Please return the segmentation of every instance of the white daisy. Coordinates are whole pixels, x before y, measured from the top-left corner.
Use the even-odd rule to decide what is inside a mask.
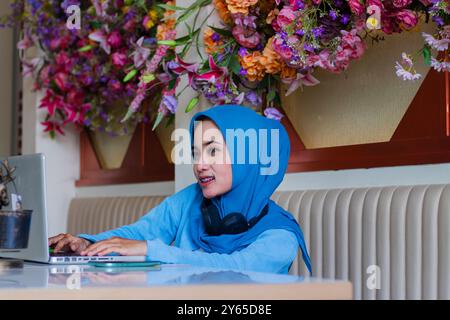
[[[395,67],[396,71],[396,75],[400,78],[405,81],[408,80],[412,81],[420,79],[422,76],[422,75],[416,72],[412,73],[404,68],[399,62],[396,62],[396,66]]]
[[[424,36],[425,41],[429,46],[438,51],[444,51],[448,49],[448,46],[450,42],[450,39],[445,38],[441,39],[437,39],[433,36],[424,32],[422,32],[423,38]]]

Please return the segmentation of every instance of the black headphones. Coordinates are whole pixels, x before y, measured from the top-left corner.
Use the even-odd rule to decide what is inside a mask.
[[[204,198],[201,207],[202,214],[203,220],[205,227],[206,232],[210,235],[215,236],[223,234],[238,234],[247,231],[259,222],[259,220],[267,214],[268,210],[268,204],[265,206],[259,215],[251,219],[247,222],[246,218],[240,213],[234,212],[227,215],[221,220],[217,207],[213,204],[211,200]]]

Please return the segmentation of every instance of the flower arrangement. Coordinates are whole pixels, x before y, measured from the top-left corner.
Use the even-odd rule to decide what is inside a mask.
[[[116,135],[125,134],[140,121],[147,122],[155,115],[149,103],[141,103],[152,96],[152,102],[159,103],[158,94],[164,82],[159,81],[154,75],[161,67],[161,59],[173,59],[174,55],[172,48],[158,44],[158,40],[170,40],[175,38],[174,21],[170,16],[173,12],[164,8],[165,2],[148,0],[16,0],[12,2],[13,14],[6,18],[4,25],[22,24],[23,36],[18,45],[21,55],[24,76],[32,76],[35,80],[34,89],[43,91],[44,95],[40,102],[39,108],[45,109],[46,117],[42,123],[51,136],[64,133],[63,128],[70,124]],[[81,14],[78,28],[69,28],[67,23],[71,15],[69,8],[79,8]],[[32,48],[39,48],[40,55],[26,60],[26,51]]]
[[[437,27],[436,33],[432,35],[423,33],[425,43],[420,53],[425,57],[425,63],[439,71],[448,71],[450,67],[448,60],[448,45],[450,41],[450,0],[245,0],[212,0],[223,25],[219,28],[211,26],[205,30],[203,36],[204,50],[208,55],[199,63],[189,63],[183,60],[182,54],[166,64],[167,77],[174,79],[182,75],[188,75],[190,86],[214,104],[235,103],[243,103],[259,109],[268,117],[278,119],[283,117],[277,108],[281,104],[279,83],[287,84],[286,96],[304,86],[313,86],[321,83],[312,74],[319,68],[334,73],[340,73],[346,70],[352,61],[360,59],[366,50],[365,39],[370,38],[374,41],[383,40],[382,36],[416,29],[420,18],[428,21],[430,17]],[[412,56],[404,53],[401,62],[397,62],[395,66],[397,75],[404,80],[415,80],[421,77],[414,69]],[[175,97],[168,95],[162,105],[169,109],[175,104]],[[198,96],[187,105],[186,111],[190,110],[198,101]],[[176,8],[182,12],[184,8]]]
[[[268,118],[281,119],[282,115],[278,109],[281,105],[280,84],[287,85],[286,96],[304,86],[314,86],[321,82],[312,75],[319,68],[336,74],[346,70],[352,62],[361,58],[366,50],[365,39],[382,40],[383,36],[417,29],[419,20],[432,21],[436,26],[436,32],[432,34],[423,33],[424,45],[420,52],[426,64],[438,71],[450,71],[448,54],[450,39],[450,0],[194,0],[189,7],[177,7],[173,2],[155,3],[151,0],[66,0],[62,2],[49,0],[14,0],[16,21],[24,22],[24,36],[18,47],[24,50],[36,45],[44,53],[43,57],[23,61],[25,75],[34,74],[37,88],[46,91],[39,107],[47,109],[46,131],[62,133],[62,128],[69,123],[111,133],[122,133],[137,122],[150,121],[155,110],[154,129],[165,117],[172,121],[178,106],[177,98],[184,90],[176,90],[181,76],[188,76],[189,84],[198,94],[186,107],[187,113],[198,103],[201,95],[213,104],[245,104],[259,110]],[[403,53],[400,61],[394,65],[396,73],[402,80],[417,80],[422,76],[415,71],[413,55]],[[67,15],[66,10],[71,5],[81,6],[84,22],[80,30],[68,30],[66,26]],[[212,3],[221,21],[221,27],[208,26],[201,34],[211,14],[198,22],[199,13]],[[184,60],[185,54],[194,44],[201,60],[194,64]],[[175,27],[183,22],[189,35],[179,38],[175,37]],[[154,108],[144,101],[150,96],[160,95]],[[187,24],[186,19],[195,16],[193,23]],[[29,7],[29,11],[18,10],[24,6]]]

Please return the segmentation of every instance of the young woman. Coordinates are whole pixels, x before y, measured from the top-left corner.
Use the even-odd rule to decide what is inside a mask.
[[[86,255],[106,255],[114,252],[123,255],[146,255],[148,259],[169,263],[179,263],[238,270],[248,270],[278,273],[287,273],[300,248],[306,267],[311,271],[310,260],[301,229],[291,214],[272,201],[270,197],[282,180],[287,168],[290,151],[290,142],[285,128],[276,120],[268,119],[245,107],[234,105],[215,106],[192,117],[190,128],[194,172],[197,182],[170,196],[135,223],[95,235],[82,234],[77,236],[62,234],[49,239],[49,245],[55,245],[55,252],[67,249]],[[255,146],[255,142],[242,144],[227,140],[229,133],[249,132],[253,132],[258,140],[256,161],[251,161]],[[264,150],[268,152],[275,150],[276,154],[269,155],[278,163],[272,164],[272,172],[263,171],[268,160],[262,156]]]

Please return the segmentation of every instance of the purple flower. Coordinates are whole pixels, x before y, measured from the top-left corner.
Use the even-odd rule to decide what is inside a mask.
[[[346,14],[343,14],[341,17],[341,21],[344,25],[348,24],[350,20],[350,16]]]
[[[247,75],[247,70],[241,67],[239,73],[242,77],[243,76]]]
[[[244,57],[246,54],[247,56],[247,49],[244,47],[240,47],[238,51],[239,56]]]
[[[331,10],[329,13],[329,15],[334,22],[337,18],[337,12],[335,10]]]
[[[304,43],[303,47],[305,51],[307,51],[313,53],[315,52],[314,48],[310,45],[308,43]]]
[[[323,28],[321,25],[320,27],[316,27],[312,29],[313,36],[316,38],[319,38],[323,33]]]
[[[218,33],[214,32],[211,37],[211,38],[214,42],[218,42],[220,39],[220,35]]]
[[[301,37],[304,36],[305,32],[303,30],[299,29],[300,30],[296,30],[295,34]]]
[[[435,15],[432,18],[433,21],[439,26],[443,26],[445,24],[443,18],[439,16]]]
[[[175,97],[171,96],[164,95],[159,108],[163,113],[165,109],[166,110],[170,111],[174,115],[177,109],[178,103]]]
[[[256,93],[258,92],[252,91],[247,91],[249,92],[245,93],[245,99],[251,103],[251,104],[255,106],[259,106],[262,102],[262,98]]]
[[[283,116],[276,108],[266,108],[264,111],[264,113],[265,117],[279,121],[280,121]]]

